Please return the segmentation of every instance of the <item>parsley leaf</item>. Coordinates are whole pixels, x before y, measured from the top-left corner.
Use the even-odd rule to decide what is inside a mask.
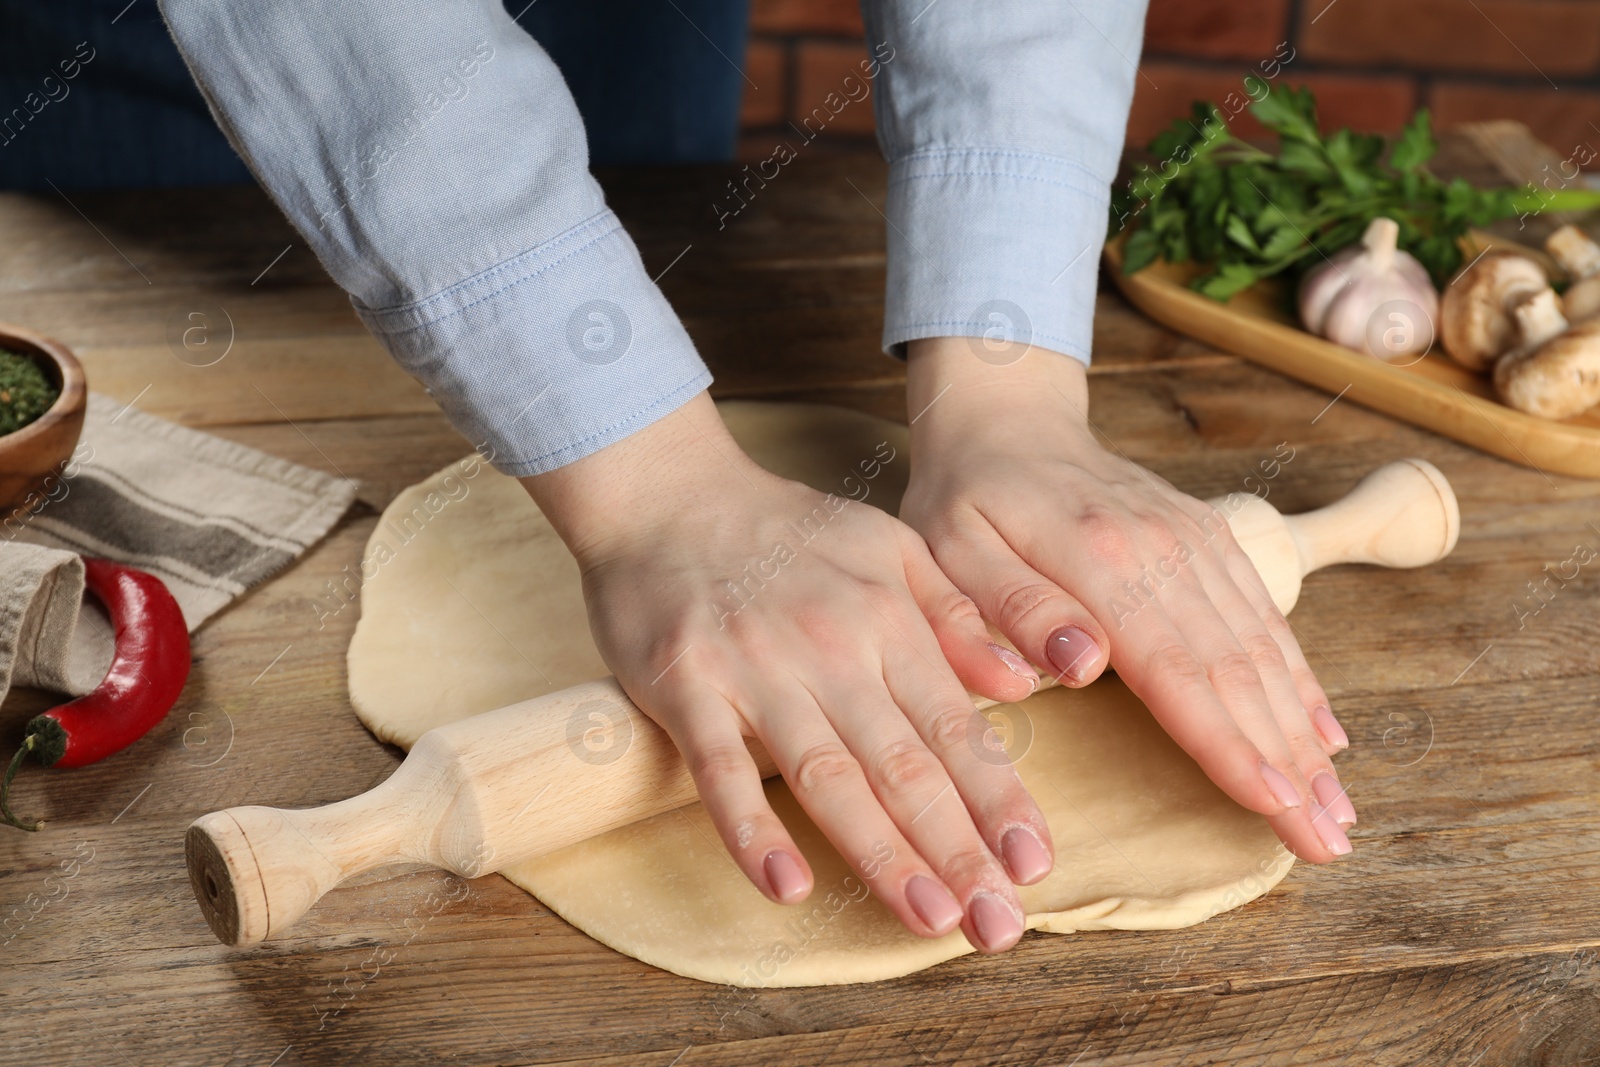
[[[1462,264],[1458,241],[1470,228],[1528,211],[1600,208],[1600,192],[1588,190],[1478,189],[1459,178],[1445,183],[1425,167],[1438,148],[1427,109],[1418,111],[1391,147],[1383,137],[1344,129],[1321,135],[1314,96],[1309,88],[1273,87],[1253,76],[1245,80],[1253,115],[1280,139],[1275,156],[1232,136],[1221,108],[1209,102],[1195,101],[1190,117],[1176,121],[1149,144],[1161,164],[1136,166],[1132,180],[1112,193],[1111,232],[1134,225],[1124,253],[1124,272],[1132,274],[1158,259],[1174,262],[1196,261],[1210,268],[1190,283],[1197,291],[1222,302],[1261,279],[1283,273],[1294,274],[1355,241],[1374,217],[1387,216],[1400,224],[1400,247],[1417,257],[1440,286]]]

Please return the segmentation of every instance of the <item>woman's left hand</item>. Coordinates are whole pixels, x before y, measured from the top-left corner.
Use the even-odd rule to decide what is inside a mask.
[[[1024,655],[1069,686],[1087,685],[1110,664],[1214,782],[1238,803],[1267,817],[1281,839],[1301,858],[1323,863],[1351,851],[1344,830],[1356,817],[1328,757],[1348,743],[1286,620],[1219,512],[1099,444],[1090,428],[1085,367],[1073,358],[1036,348],[997,353],[980,339],[942,338],[911,343],[907,406],[912,413],[912,474],[900,515],[924,536],[943,571]]]

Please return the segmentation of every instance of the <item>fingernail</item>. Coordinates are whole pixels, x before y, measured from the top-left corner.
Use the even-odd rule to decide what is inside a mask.
[[[1070,685],[1083,685],[1089,672],[1099,659],[1100,647],[1087,632],[1075,626],[1067,626],[1048,637],[1046,644],[1047,658],[1058,674],[1058,679],[1065,678]]]
[[[1021,656],[1012,650],[994,642],[990,642],[988,646],[993,653],[1018,677],[1028,682],[1030,689],[1030,694],[1037,690],[1039,682],[1038,675],[1032,666]]]
[[[974,929],[982,949],[993,952],[1008,948],[1020,938],[1022,933],[1022,924],[1015,911],[1001,899],[992,893],[977,893],[972,900],[971,907]]]
[[[1049,873],[1053,864],[1041,841],[1030,831],[1021,827],[1015,827],[1004,834],[1001,844],[1001,853],[1015,884],[1031,884]]]
[[[1277,799],[1287,808],[1299,807],[1302,799],[1292,782],[1284,775],[1265,761],[1260,762],[1262,778]]]
[[[1333,817],[1341,825],[1347,827],[1355,824],[1358,820],[1354,807],[1340,783],[1333,775],[1324,772],[1315,776],[1311,783],[1312,789],[1318,801]]]
[[[763,868],[770,885],[780,902],[787,904],[796,902],[806,894],[806,880],[802,869],[794,858],[783,850],[774,850],[765,857]]]
[[[914,912],[933,931],[940,934],[947,933],[958,925],[962,917],[961,906],[946,889],[926,876],[918,875],[911,879],[906,888],[906,896]]]
[[[1313,801],[1308,809],[1311,816],[1313,826],[1323,844],[1336,856],[1348,855],[1352,850],[1352,846],[1344,831],[1333,817],[1318,803]]]
[[[1327,705],[1318,705],[1310,715],[1313,726],[1326,743],[1338,749],[1346,749],[1350,746],[1348,736]]]

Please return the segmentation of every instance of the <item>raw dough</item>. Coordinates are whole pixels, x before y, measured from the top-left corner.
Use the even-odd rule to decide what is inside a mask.
[[[359,717],[378,737],[407,748],[433,726],[608,674],[589,636],[576,564],[519,484],[471,456],[397,496],[375,529],[363,563],[362,616],[348,651],[351,699]],[[1046,881],[1020,890],[1030,928],[1060,933],[1100,929],[1165,929],[1191,925],[1262,895],[1284,877],[1293,861],[1262,818],[1235,805],[1211,784],[1115,676],[1080,691],[1053,690],[989,714],[1053,831],[1058,859]],[[767,795],[812,864],[816,887],[808,901],[790,908],[768,902],[736,869],[699,804],[650,819],[500,872],[588,935],[635,958],[694,979],[748,986],[802,986],[888,979],[973,951],[959,930],[937,941],[912,936],[883,908],[805,816],[780,779],[767,782]],[[719,406],[735,437],[763,466],[818,488],[897,511],[910,460],[905,427],[839,408],[732,402]],[[583,803],[581,796],[536,799],[530,817],[541,804]]]

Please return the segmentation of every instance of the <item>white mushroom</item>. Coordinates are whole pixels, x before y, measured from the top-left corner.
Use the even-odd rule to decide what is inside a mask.
[[[1507,404],[1523,412],[1550,419],[1563,419],[1575,416],[1600,403],[1600,318],[1569,326],[1554,292],[1546,289],[1516,304],[1513,313],[1524,342],[1500,358],[1495,366],[1494,381],[1498,393]]]
[[[1511,310],[1521,301],[1550,287],[1542,268],[1532,259],[1509,252],[1491,251],[1482,255],[1447,285],[1444,291],[1440,317],[1441,339],[1448,354],[1459,364],[1476,371],[1486,370],[1499,356],[1518,343],[1519,333]]]
[[[1573,280],[1563,297],[1565,313],[1569,321],[1580,322],[1600,314],[1600,245],[1575,226],[1565,225],[1549,236],[1544,246]]]

